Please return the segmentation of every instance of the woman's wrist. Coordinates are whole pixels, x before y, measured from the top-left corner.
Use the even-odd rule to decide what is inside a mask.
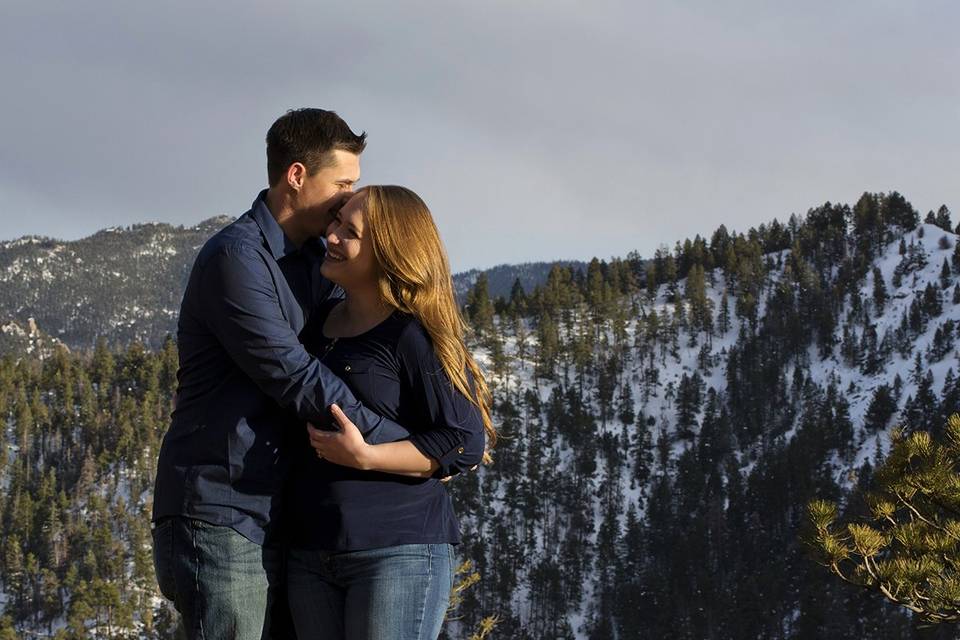
[[[371,471],[376,469],[381,460],[380,452],[377,448],[381,445],[372,445],[368,443],[364,443],[362,447],[358,452],[356,456],[356,467],[360,470]]]
[[[422,453],[409,441],[400,441],[387,443],[373,444],[365,443],[364,447],[358,451],[355,457],[358,470],[377,471],[391,473],[396,473],[418,477],[428,477],[439,467],[436,461]]]

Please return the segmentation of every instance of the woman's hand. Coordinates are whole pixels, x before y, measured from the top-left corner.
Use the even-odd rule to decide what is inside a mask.
[[[330,409],[334,422],[338,426],[338,431],[329,431],[316,429],[312,424],[308,423],[308,431],[311,445],[315,449],[318,456],[335,464],[363,470],[369,469],[368,462],[371,445],[365,442],[362,435],[356,426],[342,411],[338,405],[332,404]]]
[[[378,471],[419,478],[430,478],[439,466],[436,461],[422,453],[410,441],[404,441],[371,445],[366,442],[356,425],[345,415],[338,405],[332,404],[330,408],[332,418],[338,429],[337,431],[319,430],[308,422],[308,432],[311,445],[315,450],[319,458],[325,459],[332,463],[361,470]],[[448,482],[452,477],[441,478],[441,482]]]

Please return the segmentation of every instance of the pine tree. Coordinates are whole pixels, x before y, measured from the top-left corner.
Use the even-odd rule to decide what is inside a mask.
[[[698,373],[694,372],[693,376],[688,376],[685,372],[682,376],[678,387],[677,398],[677,428],[679,437],[692,439],[694,435],[694,427],[696,427],[696,417],[699,412],[702,400],[703,390],[703,382]]]
[[[808,539],[817,551],[818,561],[846,582],[866,589],[911,611],[922,620],[933,623],[960,621],[960,495],[958,491],[960,460],[960,416],[954,414],[948,422],[946,443],[939,443],[921,430],[908,435],[894,433],[890,455],[875,474],[877,490],[866,497],[872,518],[866,522],[850,522],[844,526],[838,525],[838,509],[834,503],[822,499],[808,503],[808,516],[813,528]]]
[[[897,405],[890,387],[884,384],[880,384],[875,390],[864,419],[864,427],[869,430],[874,432],[882,429],[886,427],[897,408]]]
[[[936,225],[945,231],[950,232],[952,231],[951,215],[950,211],[945,204],[938,209],[935,220]]]
[[[478,277],[468,296],[466,309],[467,315],[477,337],[479,338],[487,334],[493,327],[494,308],[489,293],[487,277],[485,273],[481,273]]]
[[[19,640],[21,636],[13,625],[13,621],[9,615],[3,615],[0,619],[0,640]]]
[[[636,416],[635,415],[633,394],[630,385],[625,383],[620,386],[618,401],[618,417],[622,424],[627,425],[633,424]]]
[[[688,272],[685,287],[685,299],[690,304],[691,326],[692,331],[712,332],[712,309],[706,294],[705,277],[703,267],[696,263]]]
[[[873,375],[877,373],[881,370],[885,358],[881,355],[877,340],[876,327],[872,324],[868,324],[863,331],[862,338],[858,349],[861,359],[861,369],[864,374],[869,375]]]
[[[928,283],[924,289],[921,309],[924,315],[929,318],[936,317],[942,314],[942,300],[940,290],[931,283]]]
[[[90,376],[91,381],[99,386],[102,392],[112,384],[116,367],[113,355],[108,348],[105,340],[102,336],[97,339]]]
[[[559,355],[560,341],[558,328],[549,314],[541,314],[537,326],[537,357],[536,368],[538,377],[550,379],[554,376]]]
[[[876,309],[877,316],[881,316],[888,297],[883,277],[879,268],[875,266],[872,271],[873,277],[873,299]]]
[[[720,309],[718,313],[717,326],[720,335],[725,335],[730,328],[730,315],[728,298],[728,294],[725,287],[721,299]]]
[[[853,234],[858,244],[858,252],[862,257],[864,264],[871,262],[882,248],[884,232],[880,201],[874,194],[864,193],[853,208],[852,212],[853,222]]]
[[[631,488],[637,484],[644,486],[649,478],[652,469],[653,457],[653,447],[651,431],[653,417],[645,419],[642,413],[637,415],[635,444],[633,448],[634,456],[634,471],[631,481]]]
[[[911,371],[911,381],[916,385],[920,385],[926,373],[926,370],[923,364],[922,356],[919,350],[917,350],[914,360],[914,365]]]
[[[655,262],[650,261],[646,264],[645,271],[645,286],[648,299],[652,302],[656,298],[658,286],[657,273],[657,267]]]
[[[508,305],[510,314],[516,318],[527,314],[528,298],[519,278],[515,278],[510,293]]]

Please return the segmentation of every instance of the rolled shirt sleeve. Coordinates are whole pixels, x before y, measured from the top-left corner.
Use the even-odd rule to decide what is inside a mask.
[[[264,258],[255,248],[239,243],[221,247],[204,265],[201,277],[201,288],[204,294],[204,315],[210,329],[243,372],[279,405],[292,410],[302,419],[320,425],[329,423],[329,404],[337,403],[371,444],[405,439],[410,433],[399,425],[370,411],[361,404],[341,379],[306,351],[283,312],[271,272]]]
[[[406,380],[423,406],[425,415],[430,416],[427,424],[411,433],[410,440],[422,453],[436,460],[440,466],[434,477],[445,477],[459,473],[477,464],[482,460],[485,444],[485,432],[480,409],[453,385],[435,354],[430,337],[419,322],[411,322],[401,335],[398,345],[398,357],[403,367]],[[473,380],[468,371],[468,382],[473,389]]]

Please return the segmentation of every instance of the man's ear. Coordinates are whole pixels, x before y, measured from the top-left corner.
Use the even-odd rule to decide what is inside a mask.
[[[289,186],[295,191],[299,191],[302,189],[304,180],[307,176],[307,168],[301,162],[293,162],[288,168],[286,174],[286,178]]]

